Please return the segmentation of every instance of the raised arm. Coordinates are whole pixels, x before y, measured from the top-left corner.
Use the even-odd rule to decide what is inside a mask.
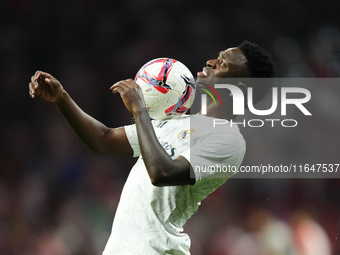
[[[133,153],[132,149],[128,141],[124,127],[114,128],[109,128],[86,113],[76,104],[65,90],[58,80],[49,74],[41,71],[37,71],[34,76],[31,77],[31,81],[29,84],[29,93],[32,98],[39,97],[56,105],[70,126],[77,135],[93,152],[132,155]]]
[[[191,165],[184,157],[179,156],[175,159],[171,158],[160,144],[153,129],[148,112],[144,104],[142,91],[138,85],[133,80],[129,79],[127,80],[121,81],[115,84],[111,88],[114,93],[119,93],[121,96],[124,103],[127,108],[133,115],[135,119],[139,145],[143,159],[145,165],[152,183],[156,186],[169,186],[195,184],[195,180],[190,177]]]

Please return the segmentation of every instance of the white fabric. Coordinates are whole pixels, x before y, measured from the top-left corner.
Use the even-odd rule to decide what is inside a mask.
[[[103,255],[144,254],[142,255],[164,254],[189,255],[190,239],[187,234],[182,233],[184,224],[197,210],[200,203],[206,196],[214,191],[233,174],[216,175],[201,171],[195,171],[196,185],[156,187],[152,185],[140,153],[135,125],[125,126],[126,134],[134,152],[135,157],[140,156],[130,173],[123,189],[112,227],[112,232],[104,251]],[[187,159],[195,170],[202,166],[229,165],[239,167],[245,152],[245,142],[237,126],[221,125],[213,127],[213,119],[198,114],[177,119],[168,120],[162,122],[152,121],[153,126],[157,137],[162,146],[173,159],[181,155]]]

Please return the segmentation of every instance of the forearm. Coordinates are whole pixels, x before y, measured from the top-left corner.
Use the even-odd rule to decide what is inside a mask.
[[[131,79],[127,79],[116,83],[110,88],[113,93],[119,93],[126,107],[134,115],[139,145],[142,157],[148,173],[150,177],[152,184],[156,186],[167,186],[193,184],[195,179],[190,179],[190,164],[184,157],[180,156],[174,159],[171,158],[160,144],[157,138],[154,130],[147,110],[144,103],[142,91],[139,85]]]
[[[150,118],[146,108],[143,108],[134,114],[139,144],[144,163],[150,177],[151,181],[155,186],[179,185],[194,184],[194,179],[190,179],[190,165],[183,156],[175,159],[172,159],[160,144],[157,138],[150,120]]]
[[[146,167],[150,177],[152,181],[162,175],[166,175],[167,169],[172,162],[172,158],[168,155],[159,142],[156,136],[151,123],[149,115],[146,108],[142,108],[141,110],[134,114],[135,121],[138,137],[139,144],[144,163]]]
[[[31,81],[29,84],[29,93],[32,98],[39,97],[49,102],[54,102],[70,126],[80,139],[94,152],[101,152],[117,154],[132,155],[133,152],[126,135],[124,127],[113,128],[109,128],[87,114],[75,103],[64,89],[60,82],[51,75],[45,72],[37,71],[34,76],[31,77]]]
[[[106,141],[105,137],[109,129],[103,124],[87,114],[73,101],[66,91],[65,91],[59,99],[55,103],[59,110],[62,114],[72,129],[76,134],[92,151],[97,152],[101,152],[105,149],[105,145]]]

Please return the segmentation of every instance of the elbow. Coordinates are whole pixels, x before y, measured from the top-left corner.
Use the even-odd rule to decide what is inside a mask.
[[[155,173],[152,177],[151,175],[150,178],[152,185],[158,187],[162,187],[167,185],[169,179],[167,175],[164,171],[160,171],[159,168],[156,175]]]
[[[88,148],[90,149],[92,153],[96,153],[97,154],[101,152],[97,149],[93,148]]]
[[[151,181],[152,185],[157,187],[161,187],[165,186],[165,184],[162,180],[158,179],[151,179]]]
[[[88,149],[93,153],[97,153],[96,154],[103,152],[96,146],[92,146],[87,144]]]

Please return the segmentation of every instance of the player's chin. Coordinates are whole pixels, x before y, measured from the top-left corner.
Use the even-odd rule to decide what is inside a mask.
[[[212,79],[210,77],[204,76],[197,76],[196,82],[196,86],[200,88],[205,88],[207,87],[203,85],[206,85],[204,84],[211,85],[211,83]]]

